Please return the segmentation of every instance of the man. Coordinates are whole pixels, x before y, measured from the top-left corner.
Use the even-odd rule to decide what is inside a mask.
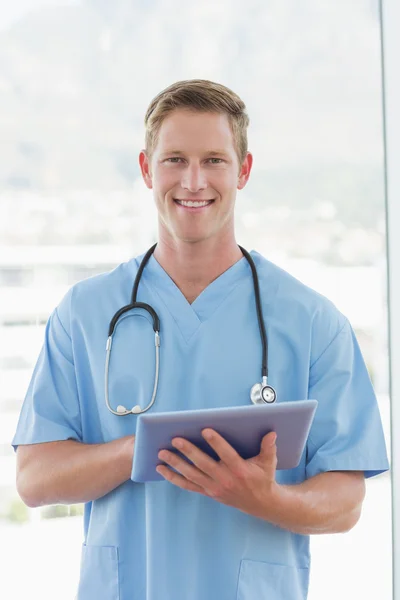
[[[319,404],[302,459],[296,469],[276,471],[276,435],[272,432],[263,438],[259,455],[244,461],[216,431],[204,430],[203,435],[222,460],[214,461],[186,440],[175,439],[176,446],[193,464],[173,453],[160,452],[162,481],[143,484],[131,481],[137,414],[113,415],[105,404],[105,347],[111,317],[128,303],[142,256],[123,264],[111,272],[81,282],[74,286],[54,311],[47,324],[45,341],[26,397],[13,443],[17,450],[17,489],[28,506],[85,502],[85,536],[78,596],[79,600],[255,600],[305,600],[309,576],[309,535],[349,531],[358,521],[365,492],[364,479],[389,469],[378,407],[354,334],[346,318],[328,301],[253,251],[269,345],[269,382],[277,391],[281,402],[315,397]],[[139,159],[144,182],[153,192],[158,212],[159,234],[156,249],[143,270],[136,299],[153,307],[160,317],[161,358],[158,394],[152,412],[247,405],[251,385],[260,379],[261,350],[251,270],[234,237],[234,209],[236,193],[248,183],[253,159],[247,148],[248,119],[243,101],[227,87],[206,80],[178,81],[153,99],[146,114],[146,146]],[[121,404],[145,406],[151,397],[154,377],[154,342],[151,318],[141,307],[124,313],[115,328],[108,387],[111,409]]]

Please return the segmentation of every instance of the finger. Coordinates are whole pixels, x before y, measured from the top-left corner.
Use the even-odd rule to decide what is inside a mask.
[[[214,480],[218,479],[219,465],[217,461],[216,461],[196,446],[187,440],[182,438],[174,438],[171,444],[187,457],[188,457],[198,470],[207,475],[210,479]]]
[[[159,459],[163,461],[172,467],[187,479],[196,485],[202,487],[202,488],[209,487],[213,480],[195,466],[191,465],[183,458],[172,452],[165,450],[161,450],[158,455]]]
[[[157,466],[156,471],[166,480],[180,488],[185,490],[199,493],[206,496],[204,489],[200,486],[199,486],[188,480],[184,477],[173,471],[166,466]]]
[[[270,453],[272,448],[274,447],[276,442],[277,436],[276,432],[269,432],[268,434],[263,437],[261,444],[261,453]]]
[[[275,463],[275,469],[277,464],[277,450],[276,441],[277,437],[275,432],[271,432],[262,438],[260,451],[259,458],[262,463],[266,464]]]
[[[213,449],[228,468],[233,469],[240,467],[244,460],[228,442],[219,434],[214,430],[206,428],[208,429],[203,430],[202,435],[207,442]]]

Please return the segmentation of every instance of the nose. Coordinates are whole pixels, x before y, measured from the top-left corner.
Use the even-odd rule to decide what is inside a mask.
[[[194,193],[207,188],[207,183],[206,176],[202,169],[200,165],[192,164],[187,166],[183,173],[181,182],[182,188],[192,193]]]

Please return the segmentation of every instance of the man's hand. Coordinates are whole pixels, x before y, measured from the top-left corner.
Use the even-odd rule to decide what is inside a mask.
[[[291,485],[280,485],[275,480],[277,462],[275,441],[277,436],[273,431],[262,438],[260,454],[248,460],[242,459],[230,444],[216,432],[210,429],[204,429],[203,436],[219,457],[221,461],[216,461],[185,439],[175,438],[172,442],[173,446],[192,461],[193,465],[189,464],[185,459],[165,450],[160,451],[159,458],[179,472],[177,473],[166,466],[160,466],[156,469],[162,476],[173,484],[183,489],[202,494],[295,533],[306,535],[344,532],[354,527],[360,517],[365,491],[364,475],[362,471],[340,471],[322,472],[300,483]]]
[[[272,502],[278,487],[275,478],[277,461],[276,454],[276,435],[273,431],[262,438],[260,454],[250,459],[244,460],[227,441],[215,431],[211,429],[205,429],[202,433],[204,438],[220,458],[217,462],[187,440],[175,437],[171,444],[192,461],[193,465],[174,453],[164,450],[160,451],[158,456],[163,461],[175,469],[178,473],[165,466],[157,466],[157,471],[170,482],[183,489],[199,493],[214,499],[224,504],[234,507],[252,515],[262,517],[265,513],[265,506]]]

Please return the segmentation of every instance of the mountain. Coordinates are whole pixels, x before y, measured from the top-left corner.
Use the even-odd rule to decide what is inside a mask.
[[[53,6],[30,3],[31,9],[0,31],[0,200],[12,194],[15,202],[29,203],[29,194],[72,194],[86,190],[99,195],[99,202],[107,202],[107,195],[118,190],[125,199],[140,178],[137,156],[144,142],[143,116],[150,101],[160,91],[175,80],[199,77],[221,81],[239,93],[245,101],[250,115],[249,146],[255,159],[252,177],[247,192],[250,210],[262,210],[267,206],[287,206],[295,210],[308,210],[317,203],[332,203],[345,227],[360,226],[374,229],[384,214],[383,153],[378,2],[370,0],[328,2],[287,0],[248,0],[244,11],[242,0],[212,0],[174,5],[168,0],[90,0],[61,4],[53,0]],[[121,200],[121,212],[127,211],[129,200]],[[53,220],[49,216],[46,227],[51,233]]]

